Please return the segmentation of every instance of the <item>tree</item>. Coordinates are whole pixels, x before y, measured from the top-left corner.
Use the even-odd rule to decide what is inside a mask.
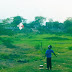
[[[26,21],[27,20],[20,16],[15,16],[13,19],[13,23],[11,23],[15,25],[13,26],[17,26],[19,23],[23,22],[24,24]]]
[[[13,35],[15,33],[10,29],[5,29],[5,25],[2,23],[0,23],[0,35]]]
[[[29,25],[30,28],[35,28],[34,25],[35,25],[35,21],[33,21],[29,23],[30,27]]]
[[[45,22],[43,21],[46,21],[46,18],[41,16],[36,16],[35,18],[35,22],[37,25],[41,25]]]
[[[64,21],[64,24],[65,32],[70,33],[72,33],[72,18],[70,17],[68,18],[66,18],[68,19]]]
[[[11,18],[7,18],[2,20],[3,22],[3,24],[9,24],[14,20]]]
[[[46,26],[48,29],[49,30],[53,28],[53,22],[46,22]]]
[[[3,23],[0,23],[0,35],[2,35],[4,31]]]
[[[56,21],[54,22],[53,23],[53,28],[58,29],[59,27],[59,23],[60,22]]]
[[[51,18],[50,17],[49,22],[53,22],[53,19]]]

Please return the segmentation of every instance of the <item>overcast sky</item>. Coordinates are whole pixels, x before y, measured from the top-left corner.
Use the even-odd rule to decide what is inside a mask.
[[[57,20],[61,22],[65,20],[65,18],[70,17],[72,17],[72,0],[0,0],[0,19],[5,19],[3,18],[11,17],[19,15],[23,17],[24,18],[25,18],[29,20],[33,20],[35,16],[43,16],[48,18],[46,19],[50,18],[53,18],[53,20]]]

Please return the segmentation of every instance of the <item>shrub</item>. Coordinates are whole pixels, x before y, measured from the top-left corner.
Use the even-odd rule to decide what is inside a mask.
[[[69,50],[72,50],[72,47],[69,47]]]

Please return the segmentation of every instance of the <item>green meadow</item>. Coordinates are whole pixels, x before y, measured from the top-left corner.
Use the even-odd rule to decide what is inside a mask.
[[[12,35],[14,36],[1,35],[0,38],[0,72],[72,72],[72,35],[68,34],[25,34],[21,33],[23,34]],[[52,48],[57,55],[57,57],[55,57],[52,53],[52,71],[46,70],[46,58],[44,58],[46,50],[48,49],[48,45],[52,45]],[[39,65],[43,65],[43,68],[45,69],[40,70],[39,67]]]

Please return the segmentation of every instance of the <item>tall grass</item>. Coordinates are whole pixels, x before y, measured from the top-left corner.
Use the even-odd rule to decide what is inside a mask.
[[[45,70],[46,66],[46,57],[44,60],[44,57],[45,53],[48,48],[48,45],[52,45],[52,48],[57,55],[57,59],[52,53],[52,65],[53,67],[52,72],[71,72],[72,68],[72,62],[71,64],[72,56],[71,58],[72,42],[72,37],[68,35],[69,36],[65,35],[63,35],[59,34],[61,35],[51,34],[41,34],[35,35],[29,34],[31,35],[27,34],[28,35],[24,34],[17,34],[19,35],[9,36],[0,36],[0,72],[47,72],[46,68]],[[39,70],[39,65],[42,64],[44,65],[44,69],[43,70]]]

